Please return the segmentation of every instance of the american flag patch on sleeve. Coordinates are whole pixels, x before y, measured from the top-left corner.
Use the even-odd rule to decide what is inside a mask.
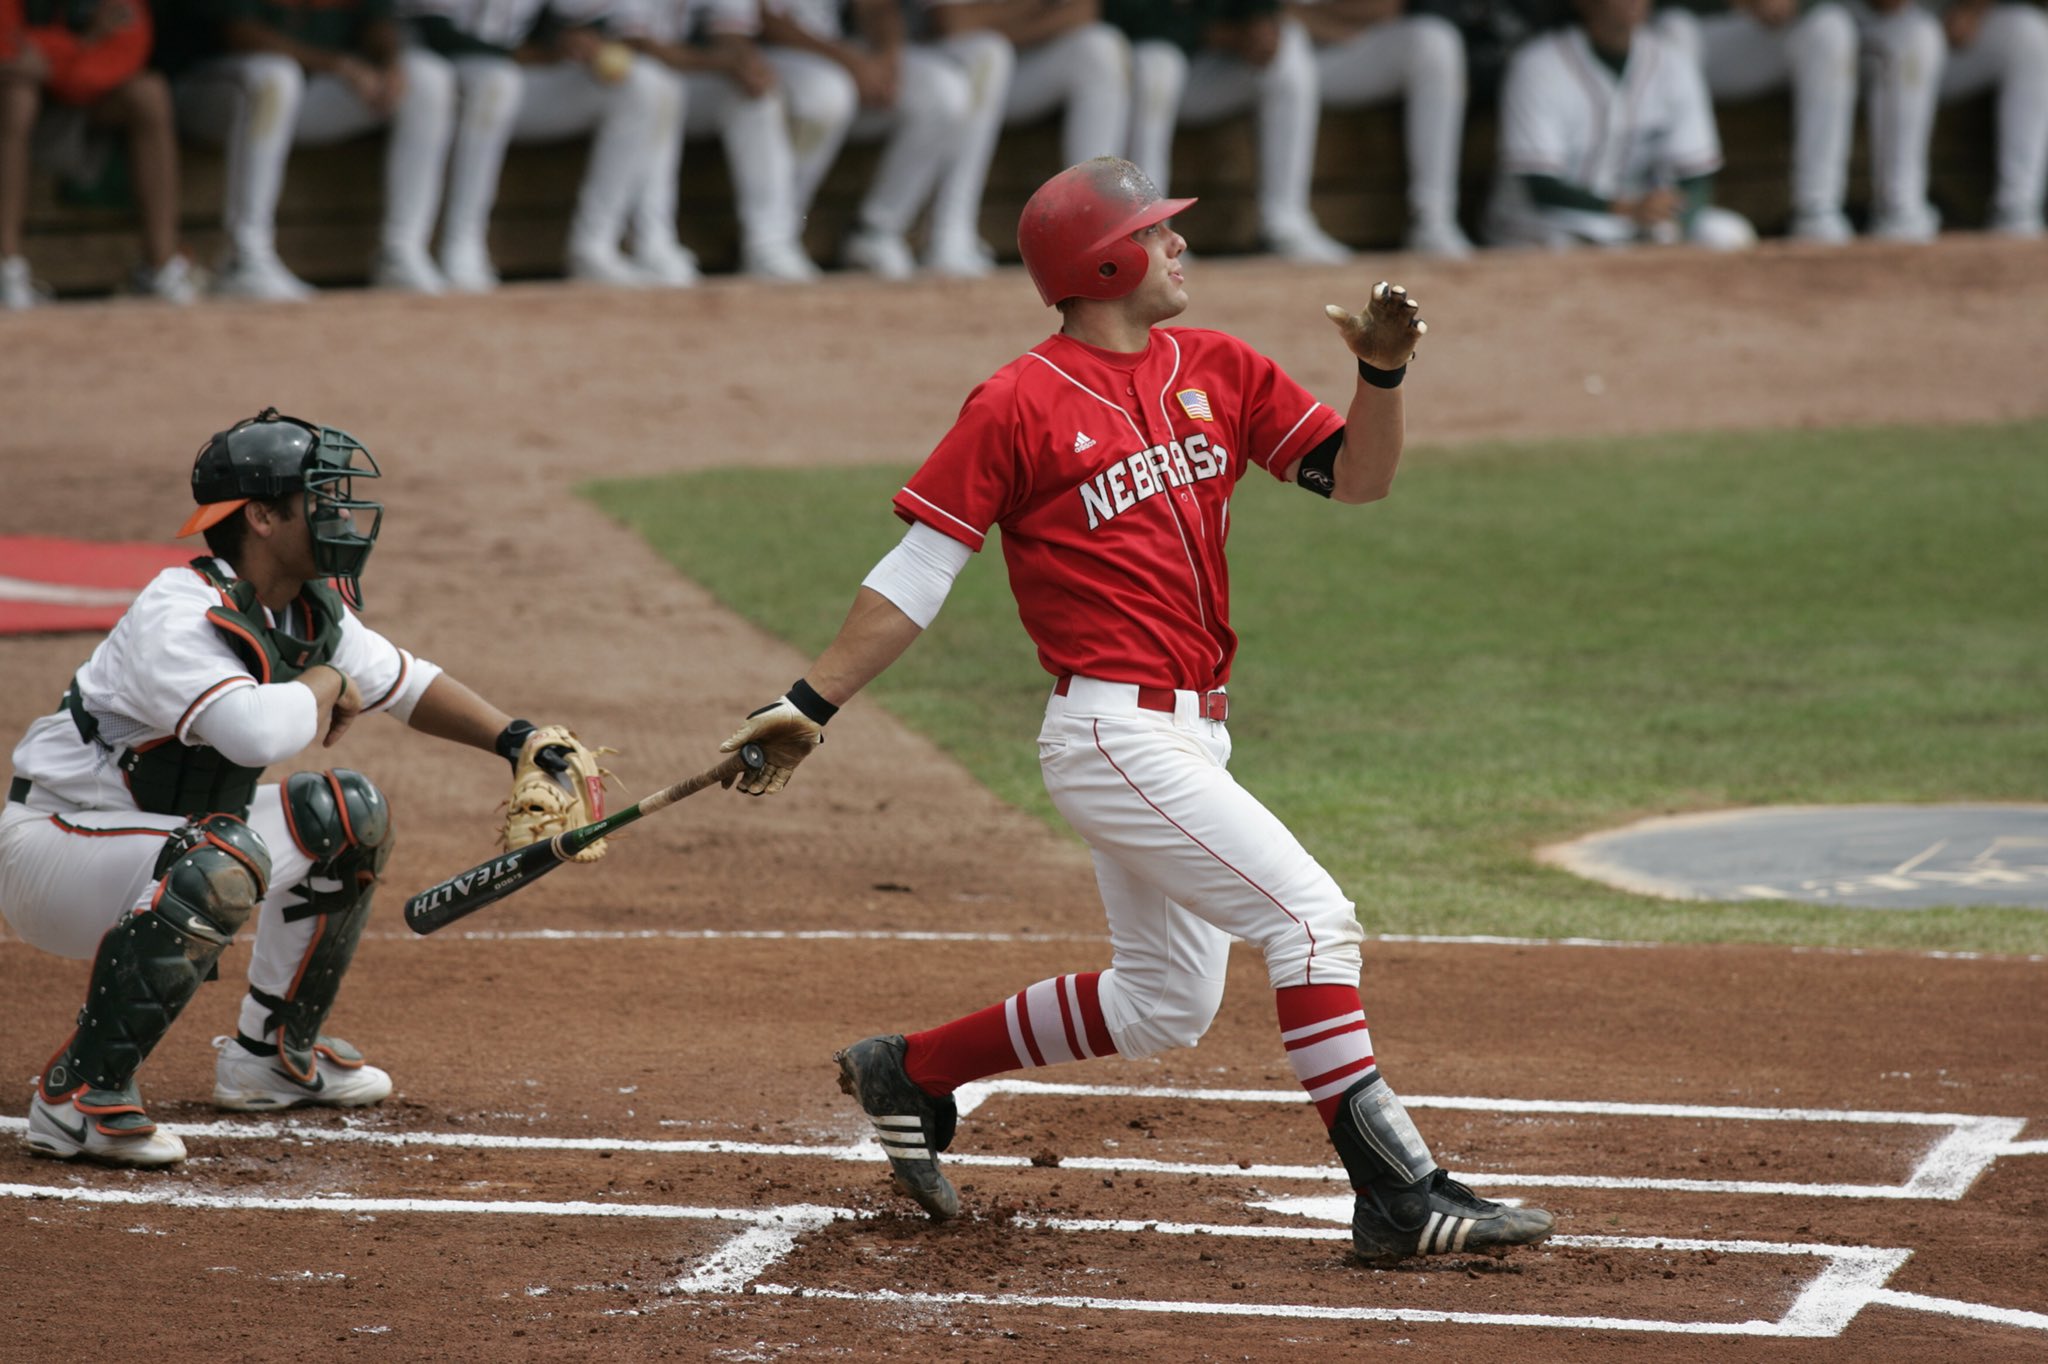
[[[1178,391],[1175,396],[1186,413],[1191,419],[1207,422],[1214,420],[1208,396],[1203,390],[1190,388]]]

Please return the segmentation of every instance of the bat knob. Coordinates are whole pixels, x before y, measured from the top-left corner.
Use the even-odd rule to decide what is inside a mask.
[[[750,742],[741,747],[740,754],[743,762],[750,771],[757,772],[763,769],[766,763],[765,753],[760,744]]]

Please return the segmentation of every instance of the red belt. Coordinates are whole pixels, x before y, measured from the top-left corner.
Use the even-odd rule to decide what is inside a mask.
[[[1139,685],[1137,689],[1137,704],[1139,708],[1172,714],[1177,708],[1177,691]],[[1227,721],[1229,710],[1229,698],[1226,692],[1219,690],[1199,693],[1198,712],[1203,718],[1217,722]],[[1053,693],[1064,697],[1068,694],[1071,675],[1059,677]]]

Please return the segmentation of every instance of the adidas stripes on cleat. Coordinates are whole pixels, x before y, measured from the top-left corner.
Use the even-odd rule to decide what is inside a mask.
[[[1385,1198],[1367,1189],[1357,1194],[1353,1222],[1353,1242],[1356,1253],[1367,1262],[1387,1263],[1415,1256],[1483,1252],[1500,1253],[1510,1247],[1540,1243],[1552,1233],[1554,1218],[1544,1209],[1514,1208],[1481,1198],[1440,1168],[1413,1186]]]
[[[899,1187],[924,1208],[934,1220],[947,1220],[959,1212],[958,1193],[938,1167],[937,1155],[950,1145],[958,1117],[953,1098],[932,1096],[915,1084],[905,1071],[906,1043],[901,1035],[870,1037],[837,1052],[841,1091],[857,1099],[869,1117]]]

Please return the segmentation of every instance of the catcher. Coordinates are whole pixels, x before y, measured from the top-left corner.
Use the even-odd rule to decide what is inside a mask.
[[[15,934],[43,950],[92,962],[75,1028],[45,1066],[30,1100],[25,1142],[34,1153],[132,1166],[164,1166],[185,1157],[183,1142],[150,1121],[135,1076],[240,929],[254,922],[254,946],[235,1036],[218,1038],[214,1104],[230,1111],[375,1104],[391,1093],[391,1079],[350,1044],[324,1031],[392,845],[391,811],[376,784],[351,769],[294,772],[278,784],[258,784],[264,768],[291,760],[316,740],[331,749],[361,714],[386,711],[421,732],[499,753],[514,764],[518,785],[500,837],[510,845],[586,821],[604,791],[595,755],[566,730],[512,719],[440,668],[395,645],[360,621],[360,576],[381,529],[381,504],[355,496],[359,482],[380,477],[376,462],[348,433],[268,410],[208,439],[191,470],[195,510],[179,533],[203,532],[208,552],[150,583],[64,688],[59,708],[34,722],[13,752],[13,778],[0,813],[0,906]]]

